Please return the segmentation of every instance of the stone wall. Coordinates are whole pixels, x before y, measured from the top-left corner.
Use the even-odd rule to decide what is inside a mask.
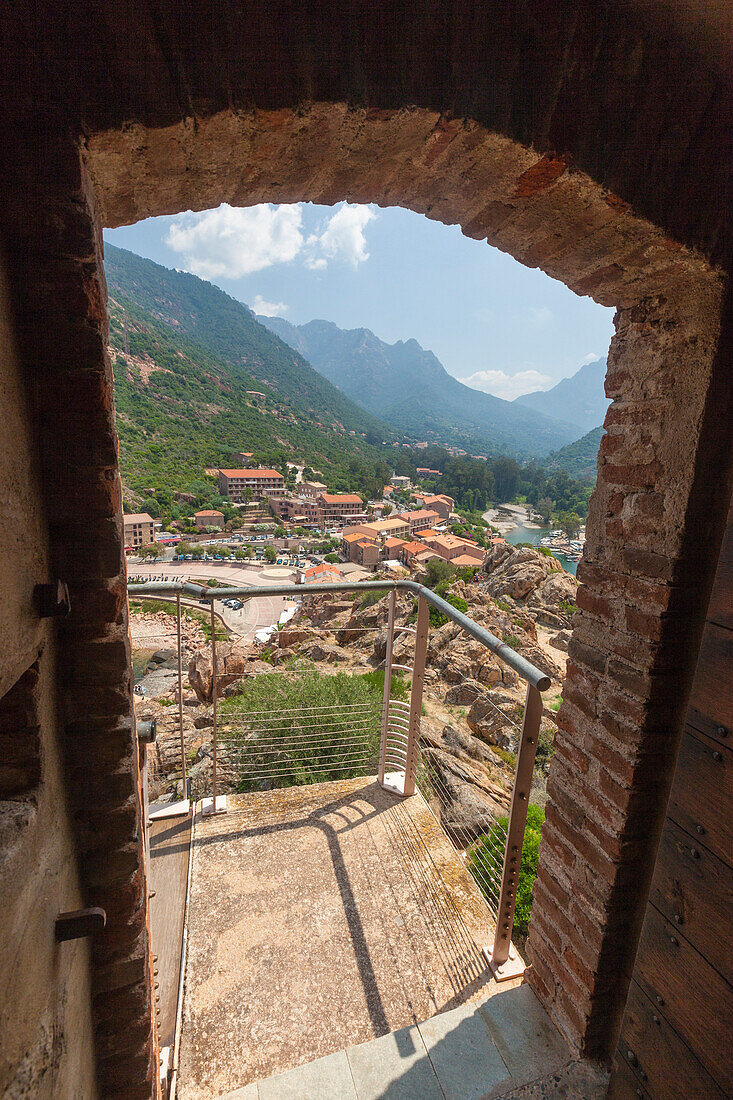
[[[74,1084],[61,1077],[49,1087],[48,1096],[95,1096],[95,1059],[99,1092],[106,1097],[151,1097],[157,1088],[157,1061],[137,750],[132,705],[120,491],[110,363],[106,351],[106,295],[101,259],[101,238],[92,193],[76,140],[54,127],[12,144],[0,217],[20,380],[10,411],[34,441],[8,458],[10,477],[26,496],[37,472],[28,525],[15,526],[19,546],[9,555],[5,591],[18,601],[4,637],[24,642],[49,640],[41,659],[37,706],[44,712],[36,829],[17,839],[17,903],[10,907],[15,935],[4,942],[23,945],[29,967],[10,970],[18,994],[37,997],[38,1028],[25,1016],[18,1016],[19,1051],[30,1049],[30,1071],[9,1052],[6,1072],[16,1088],[26,1072],[39,1072],[50,1057],[78,1072]],[[106,930],[87,941],[53,944],[53,919],[59,911],[91,905],[105,909]],[[59,579],[69,585],[71,613],[57,620],[32,619],[31,584]],[[46,1003],[69,998],[58,1021],[45,1022]],[[74,965],[73,994],[68,991],[64,970]]]
[[[3,269],[0,279],[0,392],[4,417],[0,434],[0,512],[14,521],[0,524],[0,848],[1,903],[0,908],[0,1001],[3,1019],[0,1064],[0,1094],[32,1097],[42,1100],[71,1100],[81,1093],[92,1100],[96,1094],[89,951],[86,940],[56,945],[53,925],[58,914],[84,905],[73,825],[60,744],[56,686],[56,651],[54,621],[39,618],[34,608],[34,587],[52,579],[44,501],[24,385],[17,358]]]

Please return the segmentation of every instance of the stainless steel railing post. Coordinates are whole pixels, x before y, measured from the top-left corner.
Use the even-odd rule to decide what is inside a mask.
[[[426,600],[420,596],[419,600],[412,672],[412,682],[410,704],[408,739],[407,743],[404,788],[404,796],[415,794],[416,777],[424,680],[429,624],[429,607]]]
[[[182,666],[182,644],[181,621],[181,600],[180,593],[176,594],[177,630],[177,663],[178,685],[178,706],[180,743],[182,774],[182,786],[183,798],[187,798],[187,774],[184,737],[183,722],[183,707]]]
[[[394,637],[394,622],[395,616],[396,594],[394,590],[389,594],[384,686],[378,777],[379,784],[384,786],[386,758],[389,730],[389,712],[392,677],[392,660]]]
[[[509,959],[524,836],[542,713],[542,698],[539,690],[528,682],[522,727],[518,751],[508,825],[497,914],[497,927],[490,962],[496,978],[508,977],[502,971]]]

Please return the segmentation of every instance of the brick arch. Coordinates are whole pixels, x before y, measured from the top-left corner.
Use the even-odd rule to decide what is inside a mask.
[[[636,912],[628,905],[629,891],[643,894],[676,745],[686,677],[680,616],[685,614],[684,563],[700,557],[691,541],[690,501],[697,469],[691,459],[706,432],[706,406],[718,341],[723,282],[705,259],[677,243],[559,155],[542,155],[474,122],[415,108],[377,111],[324,103],[294,110],[223,112],[197,122],[153,129],[140,126],[94,135],[85,153],[104,224],[116,225],[163,213],[262,202],[364,202],[404,206],[451,224],[564,282],[571,290],[617,308],[606,383],[610,405],[599,461],[599,481],[590,503],[585,551],[555,759],[547,788],[550,794],[530,936],[531,982],[572,1044],[589,1056],[606,1057],[625,994],[623,971],[634,951]]]
[[[20,358],[38,436],[54,574],[69,583],[73,611],[58,627],[62,746],[73,779],[68,817],[76,822],[84,902],[105,907],[109,923],[91,950],[99,1089],[102,1095],[153,1096],[157,1067],[124,587],[125,575],[111,375],[106,338],[101,228],[159,213],[262,201],[366,201],[403,205],[452,224],[618,310],[609,360],[607,434],[591,507],[558,748],[548,787],[550,798],[530,941],[533,985],[572,1043],[592,1057],[610,1053],[667,785],[729,491],[730,329],[722,331],[724,273],[731,254],[725,219],[724,156],[731,99],[721,76],[726,68],[715,27],[694,28],[693,4],[676,29],[664,15],[665,3],[598,4],[593,0],[567,0],[542,10],[511,0],[473,5],[421,0],[385,14],[384,5],[256,1],[239,7],[198,1],[117,2],[113,22],[98,4],[80,0],[53,26],[41,5],[21,5],[6,19],[8,110],[0,121],[6,164],[0,226]]]

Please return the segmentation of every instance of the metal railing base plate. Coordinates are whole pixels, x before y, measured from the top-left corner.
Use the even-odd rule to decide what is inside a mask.
[[[401,797],[405,797],[404,787],[405,779],[404,773],[400,772],[386,773],[381,784],[382,788]]]
[[[498,983],[518,978],[523,976],[526,970],[526,965],[513,945],[511,945],[508,959],[500,965],[496,965],[492,959],[493,949],[493,945],[484,948],[484,953],[488,961],[495,981]]]
[[[207,816],[215,813],[219,814],[227,812],[227,795],[218,795],[216,798],[216,806],[214,806],[214,801],[212,797],[206,797],[202,799],[201,810],[203,816]]]

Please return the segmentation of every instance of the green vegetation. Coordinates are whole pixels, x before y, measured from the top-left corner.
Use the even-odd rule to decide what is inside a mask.
[[[506,634],[503,638],[504,643],[508,645],[513,649],[517,651],[521,650],[521,642],[520,638],[514,635],[510,634]]]
[[[372,590],[366,592],[361,596],[360,603],[361,609],[365,609],[370,607],[379,602],[384,596],[386,592]],[[354,595],[358,598],[358,593]]]
[[[533,883],[536,877],[541,829],[544,819],[544,809],[535,805],[529,805],[522,849],[515,913],[514,931],[523,936],[528,932],[531,908]],[[489,864],[497,863],[500,867],[503,862],[508,817],[500,817],[496,823],[496,828],[481,836],[468,850],[468,864],[475,876],[479,886],[488,897],[487,887],[483,884],[482,857]]]
[[[571,443],[550,455],[544,461],[545,466],[549,471],[561,470],[584,484],[591,485],[595,484],[597,473],[597,458],[601,439],[604,433],[603,427],[597,427],[575,442]]]
[[[361,774],[368,774],[375,768],[379,750],[383,674],[352,675],[345,673],[322,675],[301,663],[296,676],[266,673],[244,682],[238,694],[221,702],[222,740],[226,743],[228,756],[240,775],[238,790],[246,791],[278,786],[294,786],[335,780]],[[349,729],[352,719],[305,719],[306,714],[332,714],[336,711],[315,708],[343,708],[343,714],[354,714],[350,707],[360,707],[359,729]],[[396,693],[407,689],[401,679],[392,687]],[[263,714],[267,715],[267,734],[262,734]]]
[[[171,271],[108,245],[105,265],[110,293],[110,341],[112,349],[121,468],[125,486],[136,495],[128,510],[144,509],[165,522],[184,522],[195,510],[211,507],[223,512],[226,522],[241,523],[242,513],[219,495],[217,482],[203,473],[206,468],[231,465],[233,455],[245,447],[256,452],[258,461],[286,472],[286,463],[306,459],[315,464],[332,491],[348,490],[371,495],[382,488],[391,471],[381,449],[366,442],[367,431],[378,423],[336,389],[298,355],[256,321],[248,310],[212,285],[189,275]],[[194,500],[180,501],[174,495],[185,490]],[[379,425],[379,438],[391,439],[391,432]],[[125,321],[130,355],[124,357]]]

